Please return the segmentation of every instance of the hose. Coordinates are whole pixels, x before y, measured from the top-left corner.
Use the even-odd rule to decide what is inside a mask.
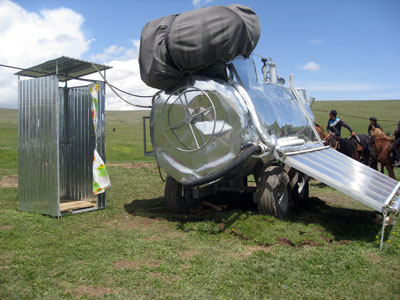
[[[211,173],[203,177],[199,178],[192,176],[188,178],[184,178],[182,181],[183,186],[188,188],[198,186],[212,182],[226,175],[245,161],[249,157],[255,153],[259,153],[263,151],[262,146],[258,145],[253,145],[240,152],[230,164],[219,170]]]

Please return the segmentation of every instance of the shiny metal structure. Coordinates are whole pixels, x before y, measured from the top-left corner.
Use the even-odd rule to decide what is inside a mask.
[[[161,168],[178,183],[183,185],[194,180],[206,178],[213,174],[222,174],[220,170],[228,169],[248,145],[260,145],[263,150],[261,154],[253,155],[235,168],[235,174],[226,174],[231,179],[236,176],[245,178],[248,174],[257,173],[256,167],[261,164],[266,168],[283,163],[307,175],[320,180],[382,213],[398,213],[400,204],[400,183],[352,159],[324,146],[315,129],[314,117],[309,104],[313,102],[313,98],[306,100],[306,91],[295,89],[292,75],[288,87],[273,83],[278,81],[258,83],[254,61],[239,57],[226,64],[229,82],[197,76],[192,77],[174,92],[162,92],[156,97],[150,117],[151,127],[151,137],[155,156]],[[211,176],[213,180],[207,183],[217,187],[215,178]],[[203,184],[206,180],[197,180]]]
[[[18,153],[19,167],[19,210],[34,212],[61,217],[60,203],[65,202],[87,200],[97,202],[94,207],[72,211],[73,213],[104,208],[106,207],[105,193],[93,196],[92,168],[93,160],[93,151],[96,146],[101,157],[105,160],[105,88],[103,82],[98,82],[99,86],[98,101],[99,99],[98,124],[95,134],[91,112],[91,96],[88,86],[73,87],[59,86],[59,79],[58,74],[19,81],[18,87],[19,135]],[[77,66],[77,60],[73,60],[74,65]]]
[[[227,166],[247,144],[261,144],[265,145],[264,161],[274,160],[274,148],[278,146],[282,148],[295,146],[314,148],[318,142],[313,130],[313,125],[302,111],[301,104],[291,92],[289,88],[274,84],[258,83],[253,62],[249,59],[238,58],[230,64],[232,80],[228,83],[203,77],[195,77],[183,87],[178,89],[173,93],[162,92],[155,100],[151,114],[151,137],[154,151],[158,162],[165,171],[179,182],[183,182],[186,178],[193,177],[200,178]]]

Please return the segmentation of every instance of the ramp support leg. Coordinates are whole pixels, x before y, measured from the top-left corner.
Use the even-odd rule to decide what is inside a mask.
[[[386,208],[383,212],[382,227],[381,239],[380,244],[380,251],[382,251],[383,247],[384,234],[385,230],[386,221],[387,213]]]

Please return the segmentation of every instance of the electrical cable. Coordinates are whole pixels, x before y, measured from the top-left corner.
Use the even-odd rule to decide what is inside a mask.
[[[116,96],[117,96],[123,101],[130,105],[141,108],[152,108],[152,106],[148,106],[135,104],[130,102],[126,100],[121,96],[119,94],[114,88],[111,84],[110,85],[104,76],[93,63],[92,65],[100,75],[103,79],[104,81],[110,88]],[[154,96],[149,96],[152,97]],[[134,96],[136,96],[135,94]],[[146,97],[148,97],[147,95]]]
[[[135,104],[128,101],[121,97],[115,90],[117,90],[121,92],[134,97],[143,98],[154,98],[154,95],[138,95],[130,93],[116,87],[108,82],[103,75],[99,70],[93,63],[92,65],[104,80],[103,82],[107,84],[113,92],[116,95],[122,100],[128,104],[136,107],[143,108],[150,108],[153,106],[148,106]],[[98,80],[85,79],[71,76],[62,74],[63,77],[71,79],[89,82],[90,82],[100,81]],[[4,64],[0,64],[0,68],[1,67],[25,71],[29,70],[30,69],[22,68],[18,67]],[[41,71],[35,71],[33,72],[45,75],[56,75],[58,74]]]
[[[106,83],[110,86],[111,86],[115,89],[121,92],[134,97],[143,98],[152,98],[155,96],[153,95],[138,95],[130,93],[120,89],[113,85],[109,83]]]

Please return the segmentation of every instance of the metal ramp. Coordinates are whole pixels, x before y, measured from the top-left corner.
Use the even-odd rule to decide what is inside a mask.
[[[315,149],[288,153],[284,153],[280,159],[286,164],[332,187],[380,212],[385,216],[390,213],[398,214],[400,205],[400,182],[397,181],[373,169],[354,160],[329,147],[323,147]]]

